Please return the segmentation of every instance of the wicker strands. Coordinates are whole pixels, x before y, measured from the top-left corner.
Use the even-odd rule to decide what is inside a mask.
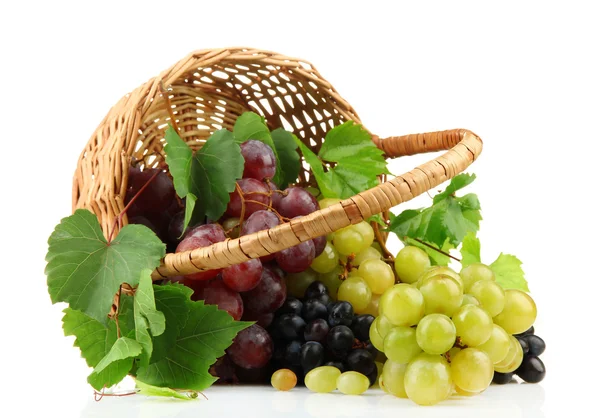
[[[349,120],[361,123],[353,109],[309,63],[275,53],[244,48],[197,50],[124,97],[113,107],[92,136],[80,157],[73,182],[73,210],[86,207],[96,214],[106,236],[115,218],[123,209],[129,165],[139,161],[145,166],[164,166],[164,131],[169,121],[168,102],[175,117],[182,138],[193,148],[199,148],[214,131],[224,128],[231,129],[237,117],[248,110],[263,114],[271,130],[281,126],[292,131],[315,152],[319,149],[326,132],[332,127]],[[224,267],[269,254],[356,223],[374,214],[383,212],[424,192],[455,176],[473,162],[481,152],[482,143],[479,137],[467,130],[459,129],[441,132],[394,137],[383,139],[373,135],[373,142],[391,158],[425,152],[447,150],[445,154],[404,174],[332,206],[274,228],[191,251],[167,255],[153,275],[154,279]]]

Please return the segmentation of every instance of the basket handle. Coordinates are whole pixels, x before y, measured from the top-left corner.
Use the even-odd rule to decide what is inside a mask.
[[[152,274],[153,279],[190,274],[205,270],[218,269],[277,252],[313,238],[328,234],[341,228],[358,223],[372,215],[386,211],[400,203],[405,202],[453,177],[467,168],[480,155],[482,148],[482,141],[476,134],[464,129],[456,129],[443,131],[394,137],[383,139],[375,136],[372,141],[391,158],[427,152],[449,150],[444,154],[400,176],[396,177],[341,202],[278,226],[274,228],[217,243],[210,246],[184,252],[167,254],[160,265]]]

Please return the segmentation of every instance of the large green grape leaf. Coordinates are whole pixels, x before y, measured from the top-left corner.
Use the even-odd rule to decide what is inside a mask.
[[[300,157],[297,151],[298,147],[293,134],[281,128],[279,128],[271,132],[271,135],[277,152],[277,156],[281,167],[281,174],[279,182],[275,184],[282,189],[286,188],[288,185],[296,182],[300,171],[301,165]]]
[[[62,220],[48,240],[49,248],[46,257],[47,265],[45,270],[49,294],[53,303],[66,302],[75,310],[80,310],[105,325],[113,302],[113,298],[123,283],[127,283],[133,287],[137,286],[140,278],[140,272],[144,269],[154,270],[159,264],[161,259],[165,254],[165,245],[150,229],[142,225],[126,225],[109,244],[104,237],[97,217],[88,210],[79,209],[72,215]]]
[[[153,351],[153,342],[152,338],[161,335],[165,330],[165,316],[163,312],[157,310],[155,302],[154,293],[150,270],[143,270],[141,276],[140,281],[135,293],[133,304],[135,328],[135,338],[142,348],[139,366],[144,366],[148,365]]]
[[[240,179],[243,173],[244,163],[239,144],[235,140],[233,134],[225,129],[217,131],[211,135],[203,146],[195,154],[170,125],[165,134],[166,143],[165,147],[166,159],[171,174],[173,178],[177,194],[182,198],[186,197],[186,210],[183,230],[190,224],[201,222],[207,217],[213,220],[219,219],[226,209],[230,199],[230,193],[235,190],[236,180]]]
[[[142,346],[134,339],[126,337],[122,337],[117,339],[109,351],[98,363],[94,369],[89,379],[93,379],[95,375],[99,374],[108,367],[116,363],[123,361],[127,362],[131,368],[132,364],[132,359],[142,353]]]

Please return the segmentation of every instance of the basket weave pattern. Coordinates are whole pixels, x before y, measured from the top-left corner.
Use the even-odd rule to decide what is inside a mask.
[[[318,152],[327,131],[334,126],[349,120],[361,123],[354,110],[308,62],[274,53],[244,48],[198,50],[125,96],[112,108],[89,140],[79,159],[73,185],[73,210],[86,207],[97,215],[106,237],[116,216],[123,210],[129,165],[138,161],[144,166],[164,166],[164,130],[170,120],[168,108],[169,102],[182,138],[194,149],[199,148],[214,131],[224,128],[231,129],[238,116],[247,111],[263,114],[271,130],[281,126],[294,132],[313,151]],[[475,160],[481,151],[482,143],[479,137],[467,130],[457,129],[448,131],[411,135],[382,139],[373,134],[373,142],[391,158],[425,152],[448,150],[445,154],[404,174],[337,204],[274,228],[191,251],[167,255],[153,275],[153,279],[224,267],[269,254],[356,223],[408,200],[455,176]],[[300,176],[308,179],[309,173],[305,171]]]

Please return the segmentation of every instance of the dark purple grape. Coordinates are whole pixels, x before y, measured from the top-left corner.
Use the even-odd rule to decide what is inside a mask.
[[[282,306],[277,310],[276,315],[281,315],[287,313],[291,313],[301,315],[303,305],[300,300],[292,296],[288,296]]]
[[[371,325],[374,320],[374,316],[367,314],[362,314],[354,317],[351,324],[351,328],[353,332],[355,337],[360,341],[364,342],[369,340],[369,333]]]
[[[325,340],[330,329],[327,323],[324,319],[316,319],[306,325],[304,332],[304,339],[307,341],[315,341],[323,343]]]
[[[517,370],[516,369],[516,374],[527,383],[538,383],[543,380],[546,374],[545,366],[541,359],[536,356],[525,356],[521,364]]]
[[[158,213],[168,210],[175,198],[175,190],[172,180],[167,173],[156,168],[151,168],[140,172],[134,169],[130,169],[130,176],[128,179],[128,190],[126,196],[126,204],[148,183],[146,188],[138,195],[134,203],[138,210],[142,213]],[[158,172],[157,176],[149,183],[150,179]]]
[[[351,371],[356,371],[366,376],[368,376],[376,367],[373,356],[367,350],[363,349],[353,349],[348,355],[346,362]]]
[[[240,383],[264,384],[268,383],[272,374],[272,368],[268,365],[260,368],[250,368],[236,367],[236,375]]]
[[[326,236],[322,236],[315,238],[312,240],[315,246],[315,257],[318,257],[324,250],[326,246],[327,241]]]
[[[274,317],[274,313],[261,314],[253,313],[255,312],[244,311],[242,318],[242,320],[247,321],[255,321],[257,324],[266,329],[270,326],[273,321]]]
[[[379,352],[375,346],[369,341],[365,344],[364,348],[374,357],[372,358],[377,358],[377,356],[379,353]]]
[[[143,225],[152,230],[156,235],[160,235],[160,230],[146,217],[141,215],[137,215],[129,218],[129,224],[132,224]]]
[[[307,373],[311,370],[322,365],[325,359],[325,351],[324,347],[319,343],[314,341],[310,341],[302,345],[301,352],[301,365],[305,373]]]
[[[328,293],[327,287],[321,282],[319,281],[313,281],[306,289],[304,296],[305,299],[314,299],[321,295],[327,295]]]
[[[261,279],[263,270],[262,263],[257,259],[252,259],[242,263],[233,265],[223,269],[222,275],[223,281],[229,288],[238,292],[246,292],[256,287],[259,283]]]
[[[266,178],[271,178],[275,175],[276,167],[276,160],[275,155],[271,147],[257,140],[250,139],[240,145],[242,155],[245,159],[243,177],[246,178],[254,178],[252,179],[262,180]]]
[[[352,305],[346,301],[341,301],[332,304],[329,311],[328,321],[330,326],[334,327],[338,325],[343,325],[347,327],[351,326],[354,318],[354,313]]]
[[[328,316],[327,306],[320,301],[316,299],[309,299],[304,302],[302,309],[302,315],[304,319],[308,322],[312,321],[319,318],[326,319]]]
[[[377,367],[375,367],[372,372],[367,375],[367,377],[369,380],[370,386],[373,386],[377,381],[378,376],[378,372]]]
[[[243,223],[241,230],[241,235],[246,235],[254,233],[260,231],[270,229],[279,225],[280,224],[280,220],[274,212],[266,210],[258,210],[250,215]]]
[[[535,334],[535,330],[533,326],[531,326],[531,327],[522,333],[514,335],[516,336],[514,337],[524,337],[526,335]]]
[[[285,351],[284,361],[286,365],[291,366],[301,366],[301,355],[302,343],[296,340],[291,342],[286,346]]]
[[[278,275],[267,268],[263,268],[261,279],[258,285],[248,292],[244,292],[242,296],[244,300],[246,309],[256,313],[270,313],[274,312],[282,306],[286,298],[286,288],[285,281]]]
[[[227,354],[221,357],[210,367],[209,372],[211,375],[218,378],[217,384],[230,383],[234,383],[237,381],[236,377],[236,373],[235,364],[231,360]]]
[[[228,287],[220,280],[215,280],[208,283],[203,292],[203,299],[206,304],[217,305],[218,309],[226,311],[232,316],[234,320],[240,320],[244,312],[242,299],[239,293],[232,290]]]
[[[271,338],[267,331],[258,325],[254,324],[249,327],[239,332],[233,341],[232,345],[227,349],[227,353],[235,364],[244,368],[259,368],[264,367],[268,363],[272,356],[273,350],[273,343]]]
[[[494,383],[502,385],[511,382],[513,378],[513,373],[502,373],[498,372],[494,372],[493,380],[492,380]]]
[[[284,194],[276,208],[279,214],[290,219],[295,217],[307,215],[315,211],[319,208],[317,201],[314,196],[304,189],[297,187],[291,187],[284,190]]]
[[[183,234],[183,229],[185,213],[185,210],[181,210],[174,215],[170,220],[167,232],[167,237],[170,242],[175,243],[179,241]]]
[[[244,178],[237,181],[237,183],[241,189],[245,202],[245,206],[244,217],[246,218],[257,211],[266,209],[269,203],[268,189],[266,185],[258,180],[251,178]],[[242,200],[236,188],[230,195],[230,200],[226,212],[229,216],[236,217],[240,217],[242,208]],[[249,202],[249,200],[255,201],[261,203]]]
[[[274,208],[278,207],[280,203],[282,196],[282,195],[275,184],[271,182],[268,182],[267,185],[271,192],[271,206]]]
[[[529,351],[529,346],[526,340],[522,338],[516,338],[517,340],[520,344],[524,355],[527,355]]]
[[[343,373],[347,371],[347,369],[343,363],[344,362],[338,361],[330,361],[326,363],[325,362],[324,366],[330,366],[338,368],[340,371],[341,372]]]
[[[276,254],[275,258],[278,264],[285,272],[292,273],[298,273],[304,271],[309,268],[315,257],[315,250],[314,243],[309,240],[287,249],[282,250]]]
[[[338,325],[331,328],[328,334],[327,339],[327,345],[329,349],[338,354],[350,351],[353,345],[354,341],[354,336],[350,328],[344,325]]]
[[[290,341],[293,340],[299,340],[303,338],[304,330],[306,326],[306,323],[304,319],[298,315],[294,314],[283,314],[276,319],[273,325],[275,335],[279,338]]]
[[[531,334],[523,337],[522,336],[522,340],[526,341],[529,347],[528,354],[534,356],[540,356],[544,352],[546,347],[545,343],[543,339],[536,335]]]

